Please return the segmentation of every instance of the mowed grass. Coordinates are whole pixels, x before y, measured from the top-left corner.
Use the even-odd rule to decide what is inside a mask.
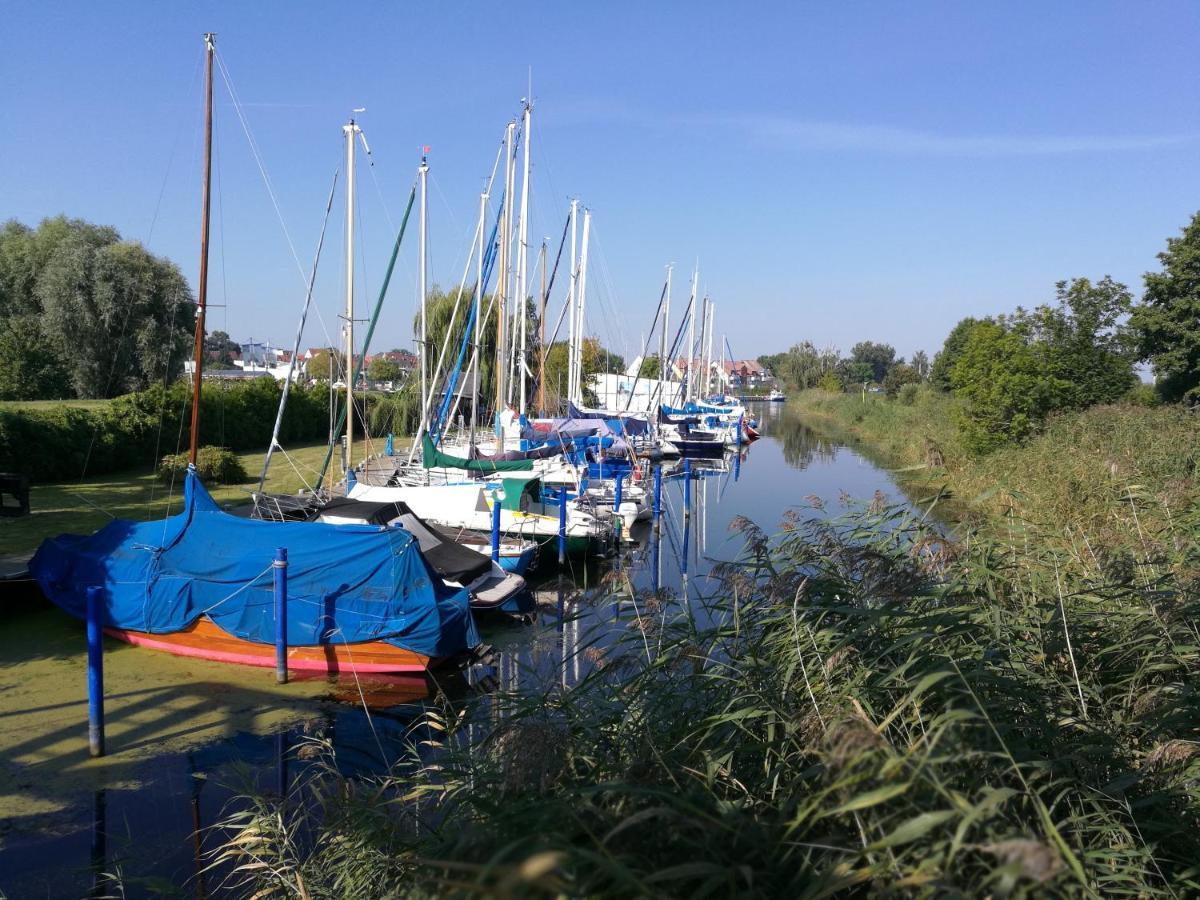
[[[30,555],[45,538],[66,532],[81,534],[92,533],[112,519],[151,520],[178,512],[182,502],[182,484],[178,482],[173,486],[163,482],[150,467],[143,469],[77,481],[36,484],[31,489],[31,516],[0,520],[0,555]],[[275,453],[264,489],[272,493],[294,493],[314,483],[326,451],[325,443],[313,443]],[[249,501],[251,493],[256,487],[265,457],[265,451],[238,453],[251,481],[236,485],[205,485],[219,504],[235,506]],[[356,442],[355,459],[361,459],[370,453],[383,451],[383,440]],[[330,467],[335,481],[339,475],[336,455]],[[397,442],[397,449],[408,444],[403,440]]]

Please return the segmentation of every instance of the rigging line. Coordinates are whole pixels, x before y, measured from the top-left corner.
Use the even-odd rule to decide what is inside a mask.
[[[206,614],[239,594],[272,570],[274,564],[270,564],[259,573],[225,597],[208,607],[199,611],[200,614]]]
[[[654,317],[647,338],[642,341],[637,373],[625,407],[625,412],[628,412],[641,377],[641,370],[644,363],[648,342],[652,337],[657,326],[659,317],[662,311],[668,285],[664,282]],[[662,373],[660,372],[660,381]]]
[[[273,186],[268,174],[257,144],[251,132],[240,101],[233,85],[231,76],[223,60],[223,54],[213,51],[225,85],[230,96],[264,183],[300,277],[303,283],[307,283],[304,267],[301,263],[277,200]]]
[[[365,133],[360,127],[358,135],[361,141],[367,156],[369,170],[380,201],[386,219],[389,225],[389,231],[395,231],[395,227],[383,192],[377,176],[375,164],[373,155],[365,138]]]
[[[160,539],[160,545],[165,542],[167,526],[170,516],[170,511],[177,474],[172,467],[171,477],[169,482],[167,500],[164,508],[163,527],[163,535]],[[183,404],[180,410],[179,421],[179,429],[175,451],[178,456],[182,443],[182,437],[184,432],[185,416],[189,406],[191,398],[189,392],[182,397]]]
[[[157,468],[159,464],[159,457],[168,393],[166,389],[169,384],[167,377],[171,367],[170,362],[175,346],[174,341],[168,338],[168,353],[163,373],[163,398],[160,404],[160,410],[153,461],[153,465]],[[157,479],[152,479],[147,507],[147,519],[153,518],[153,507],[155,491],[157,486]],[[173,334],[175,320],[180,306],[179,297],[177,294],[172,305],[172,313],[170,325],[168,329],[168,335]]]
[[[293,346],[288,369],[285,379],[271,442],[268,448],[259,482],[258,491],[263,490],[273,451],[277,444],[284,411],[293,379],[302,342],[305,325],[312,298],[317,272],[340,170],[335,169],[315,255],[306,291],[305,301]]]
[[[416,195],[416,182],[414,181],[407,203],[404,215],[390,258],[364,342],[364,354],[369,345],[390,283]],[[332,441],[327,448],[322,465],[321,475],[316,486],[320,488],[332,457],[333,447]],[[338,435],[345,423],[346,409],[344,407],[333,433]],[[358,371],[356,370],[353,377],[357,380]]]
[[[225,334],[228,335],[228,305],[229,301],[227,289],[226,264],[223,223],[223,196],[221,175],[219,134],[216,121],[213,125],[214,145],[215,149],[218,223],[217,233],[221,264],[221,282],[222,316]],[[222,382],[220,393],[219,436],[219,446],[225,446],[225,405],[226,384]],[[204,350],[203,342],[208,335],[201,335],[202,357]],[[253,355],[253,346],[250,351]]]
[[[179,145],[185,124],[190,116],[181,113],[176,129],[168,159],[152,217],[145,241],[146,247],[150,246],[159,216],[168,180]],[[196,55],[196,61],[189,84],[187,95],[189,99],[195,91],[202,62],[204,58],[205,50],[201,48]],[[191,103],[185,105],[185,109],[191,109]]]

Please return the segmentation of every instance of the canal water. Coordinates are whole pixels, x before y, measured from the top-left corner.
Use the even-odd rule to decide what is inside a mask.
[[[423,681],[355,682],[307,679],[276,687],[273,672],[183,659],[111,642],[105,644],[108,756],[96,761],[87,758],[85,669],[82,628],[77,621],[37,600],[0,605],[0,898],[103,896],[119,881],[124,896],[222,896],[219,872],[206,871],[209,852],[220,837],[211,827],[234,809],[243,792],[276,793],[307,766],[302,747],[313,736],[332,743],[343,771],[369,773],[388,768],[423,711],[429,688]],[[584,649],[622,627],[624,594],[609,587],[615,579],[640,591],[662,588],[672,596],[710,591],[713,565],[737,558],[744,539],[732,524],[742,516],[772,533],[797,506],[804,515],[833,515],[854,501],[904,500],[893,478],[856,451],[816,434],[782,404],[761,404],[755,410],[763,437],[724,462],[695,463],[690,480],[678,468],[665,472],[662,526],[639,523],[619,557],[533,582],[520,616],[494,617],[480,622],[485,641],[494,648],[490,665],[439,679],[439,689],[466,697],[498,684],[509,689],[554,678],[568,688],[586,673],[590,659]]]

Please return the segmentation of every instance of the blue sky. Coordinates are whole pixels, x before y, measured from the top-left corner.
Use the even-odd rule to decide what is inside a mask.
[[[650,321],[667,261],[676,263],[674,322],[686,294],[686,271],[699,259],[702,285],[717,302],[717,325],[739,357],[777,351],[803,339],[847,349],[859,338],[892,342],[901,354],[936,349],[957,319],[1050,301],[1057,279],[1110,274],[1136,288],[1166,242],[1200,206],[1200,4],[1060,3],[520,4],[9,4],[1,37],[0,215],[30,222],[61,212],[109,224],[177,261],[194,284],[198,253],[201,32],[212,30],[260,151],[302,267],[311,262],[332,173],[342,160],[341,124],[360,105],[379,185],[361,168],[360,310],[374,299],[390,245],[388,218],[398,220],[423,145],[430,145],[432,278],[446,286],[458,281],[483,184],[506,121],[518,113],[531,66],[535,100],[532,240],[560,233],[570,195],[594,210],[589,327],[631,357]],[[303,295],[301,278],[220,75],[215,87],[219,183],[214,214],[210,328],[290,345]],[[411,346],[409,323],[416,306],[415,231],[404,252],[375,346]],[[333,333],[342,293],[341,198],[331,221],[317,297],[325,325]],[[326,343],[319,320],[312,321],[305,343]]]

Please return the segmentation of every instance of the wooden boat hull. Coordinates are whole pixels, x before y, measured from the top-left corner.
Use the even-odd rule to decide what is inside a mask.
[[[110,636],[136,646],[152,648],[180,656],[204,659],[217,662],[274,668],[275,664],[275,647],[238,638],[223,631],[206,617],[202,616],[184,630],[168,634],[154,634],[126,629],[106,628],[105,632]],[[425,673],[435,661],[429,657],[380,641],[362,643],[288,647],[287,659],[288,670],[329,674],[344,673],[372,674]]]

